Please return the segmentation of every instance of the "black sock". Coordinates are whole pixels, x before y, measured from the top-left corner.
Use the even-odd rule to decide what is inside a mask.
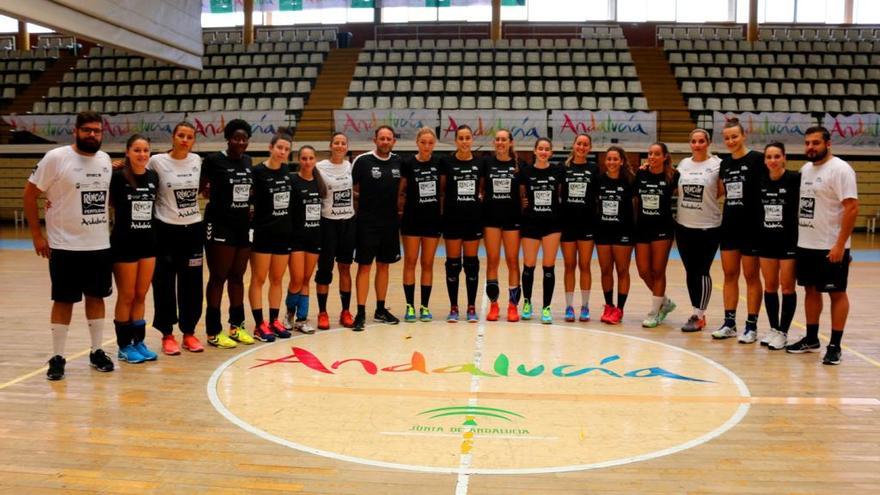
[[[381,311],[385,309],[385,301],[383,300],[377,300],[376,310],[377,312]]]
[[[605,302],[605,304],[609,306],[613,306],[613,290],[608,290],[610,291],[603,291],[604,298]]]
[[[459,284],[459,276],[462,269],[462,262],[461,258],[448,258],[445,263],[446,273],[446,282],[450,305],[453,307],[457,307]]]
[[[219,334],[222,329],[221,316],[221,308],[207,307],[205,313],[206,334],[210,337]]]
[[[524,266],[522,273],[522,289],[525,300],[531,301],[534,279],[535,266]]]
[[[486,292],[487,296],[491,302],[497,302],[500,294],[500,289],[499,285],[498,280],[487,280],[486,287]]]
[[[780,325],[779,316],[779,296],[777,292],[768,292],[764,291],[764,303],[771,329],[779,329]]]
[[[121,349],[131,344],[133,340],[132,337],[131,326],[131,322],[121,322],[114,320],[114,324],[118,348]]]
[[[319,310],[319,312],[326,312],[327,308],[328,293],[317,293],[317,298]]]
[[[552,301],[555,284],[555,266],[550,266],[548,267],[543,267],[543,307],[549,307]]]
[[[521,287],[517,286],[518,287],[509,288],[509,302],[514,304],[518,306],[521,295]]]
[[[628,294],[622,293],[618,293],[617,297],[618,301],[617,308],[621,310],[623,310],[627,299],[628,298]]]
[[[350,306],[351,298],[351,291],[340,291],[339,294],[340,294],[341,304],[342,310],[349,310]]]
[[[357,316],[364,317],[365,317],[366,312],[365,305],[358,304],[357,307]]]
[[[403,284],[403,289],[405,297],[406,303],[407,304],[414,307],[415,306],[414,297],[415,288],[415,284]]]
[[[141,319],[131,323],[132,339],[134,343],[144,342],[146,331],[146,324],[145,320]]]
[[[736,309],[732,310],[724,310],[724,324],[731,328],[736,326]]]
[[[259,326],[264,320],[263,317],[263,312],[261,308],[257,309],[252,309],[252,313],[255,324],[255,327]],[[270,316],[270,321],[275,321],[271,318]]]
[[[797,297],[796,293],[782,294],[782,306],[779,330],[787,334],[796,311],[797,303]]]
[[[421,305],[425,307],[429,307],[429,302],[432,290],[432,285],[420,285],[420,297]]]
[[[745,327],[749,330],[755,330],[757,329],[757,325],[758,315],[756,314],[749,314],[748,313]]]
[[[467,299],[469,307],[475,305],[478,291],[479,279],[479,269],[480,267],[479,258],[475,256],[466,256],[463,260],[463,264],[465,275]]]
[[[245,320],[245,312],[243,304],[242,306],[236,306],[234,307],[230,306],[229,311],[229,319],[228,323],[233,326],[238,327],[243,327]]]
[[[833,345],[839,347],[841,346],[841,341],[843,334],[843,330],[832,329],[831,334],[829,345]]]
[[[811,341],[818,341],[819,324],[806,324],[806,338]]]

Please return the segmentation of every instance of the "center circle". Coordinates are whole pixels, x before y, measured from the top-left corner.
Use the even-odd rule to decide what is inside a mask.
[[[749,410],[750,393],[743,381],[722,365],[688,350],[642,338],[573,325],[507,324],[450,325],[439,323],[372,326],[359,335],[342,329],[260,346],[232,358],[216,369],[207,386],[212,405],[226,418],[255,435],[304,452],[367,465],[434,473],[525,474],[582,470],[625,464],[671,454],[711,440],[736,425]]]

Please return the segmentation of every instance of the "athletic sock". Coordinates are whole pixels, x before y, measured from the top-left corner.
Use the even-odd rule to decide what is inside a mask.
[[[515,305],[518,305],[520,300],[522,291],[520,286],[509,288],[509,302]]]
[[[581,305],[584,307],[589,307],[590,294],[591,290],[581,290]]]
[[[724,310],[724,325],[732,328],[736,326],[736,309],[732,310]]]
[[[317,293],[317,298],[319,310],[319,312],[326,312],[327,308],[328,293]]]
[[[523,295],[527,301],[531,301],[534,279],[535,266],[524,266],[522,273],[522,287]]]
[[[351,291],[339,291],[341,303],[342,310],[349,310],[350,306],[351,298]]]
[[[261,325],[264,321],[263,312],[261,308],[257,309],[252,309],[252,314],[255,324],[255,328]],[[271,318],[270,316],[270,321],[275,321]]]
[[[421,305],[425,307],[429,307],[429,302],[432,290],[432,285],[420,285],[420,297]]]
[[[628,296],[628,294],[618,293],[617,297],[618,301],[617,308],[622,311],[623,310],[627,300]]]
[[[229,324],[235,327],[243,327],[245,322],[245,315],[244,306],[229,307]]]
[[[757,325],[758,315],[756,314],[748,314],[745,326],[746,330],[757,330]]]
[[[497,302],[500,294],[500,289],[498,280],[487,280],[485,291],[487,296],[491,302]]]
[[[381,311],[385,309],[385,300],[379,300],[377,299],[376,303],[376,307],[377,311]]]
[[[552,301],[555,284],[555,266],[550,266],[548,267],[543,267],[543,307],[545,308],[550,306]]]
[[[782,294],[782,305],[779,329],[781,331],[787,333],[795,314],[797,305],[797,297],[796,293]]]
[[[93,352],[101,348],[103,338],[104,318],[92,319],[88,320],[88,325],[90,337],[91,351]]]
[[[118,349],[122,349],[131,344],[132,342],[131,321],[122,322],[114,320],[114,325]]]
[[[705,316],[705,310],[703,309],[698,308],[694,308],[694,313],[697,317],[702,318]]]
[[[135,343],[143,342],[145,338],[146,330],[146,321],[142,319],[131,322],[131,331],[132,341]]]
[[[611,290],[607,291],[603,291],[604,299],[605,300],[605,304],[609,306],[613,306],[613,292],[614,291]]]
[[[666,300],[665,296],[652,296],[652,305],[651,314],[658,315],[662,306]]]
[[[806,338],[811,341],[818,341],[819,324],[806,324]]]
[[[565,293],[565,297],[566,307],[571,307],[573,306],[574,296],[574,291],[570,292],[566,291]]]
[[[287,295],[285,299],[285,304],[287,308],[288,312],[292,312],[295,313],[295,309],[297,304],[298,294],[294,293],[288,291]]]
[[[358,316],[365,317],[366,313],[366,306],[364,305],[358,304],[357,307],[357,311],[356,316]]]
[[[310,300],[310,295],[300,294],[297,306],[297,321],[304,321],[308,319]]]
[[[414,301],[415,284],[403,284],[403,287],[406,303],[407,304],[414,307],[415,304]]]
[[[269,311],[269,323],[274,322],[278,319],[280,312],[280,308],[270,308]]]
[[[64,355],[66,344],[67,336],[69,332],[69,324],[62,324],[52,323],[51,326],[53,349],[53,355]]]
[[[467,256],[463,258],[463,265],[465,276],[467,299],[467,303],[469,307],[475,305],[478,291],[479,279],[479,269],[480,267],[479,258],[475,256]]]
[[[770,292],[764,291],[764,303],[769,322],[771,328],[775,329],[779,329],[780,324],[779,309],[779,296],[777,292]]]
[[[843,334],[843,330],[832,329],[831,334],[829,345],[833,345],[839,347],[841,346],[841,342]]]
[[[457,306],[459,285],[459,278],[462,267],[462,262],[461,258],[448,258],[445,263],[446,277],[446,282],[450,305],[454,307]]]

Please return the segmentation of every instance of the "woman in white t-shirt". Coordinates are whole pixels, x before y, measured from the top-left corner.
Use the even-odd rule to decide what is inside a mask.
[[[706,325],[705,312],[711,296],[712,284],[710,269],[720,242],[721,209],[719,203],[719,197],[723,192],[719,176],[721,159],[709,152],[710,138],[708,132],[702,129],[695,129],[690,134],[690,145],[692,156],[681,161],[677,168],[679,174],[676,186],[677,201],[676,224],[676,243],[686,271],[687,287],[694,313],[680,329],[685,332],[694,332],[702,330]]]

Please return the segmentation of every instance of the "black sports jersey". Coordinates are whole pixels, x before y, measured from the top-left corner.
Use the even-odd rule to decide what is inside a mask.
[[[596,184],[600,173],[597,164],[590,162],[580,164],[572,163],[564,167],[564,184],[562,188],[563,215],[567,221],[581,221],[589,223],[594,223],[595,211]]]
[[[597,215],[599,227],[616,227],[631,228],[633,224],[633,198],[634,190],[633,185],[626,180],[621,172],[621,177],[614,179],[603,173],[597,181]]]
[[[757,196],[758,185],[761,178],[766,172],[763,154],[753,150],[737,160],[731,157],[723,159],[720,165],[719,176],[725,187],[726,195],[723,208],[722,223],[722,228],[747,229],[756,225],[749,221],[756,217],[756,213],[760,206],[760,200]]]
[[[499,161],[493,154],[484,158],[482,168],[485,195],[483,199],[485,213],[487,218],[500,219],[515,217],[519,216],[520,208],[516,163],[512,159],[507,161]]]
[[[290,214],[292,179],[288,165],[283,163],[277,170],[270,169],[264,162],[253,168],[253,202],[254,208],[253,227],[256,232],[264,232],[281,236],[289,235],[293,227]]]
[[[375,155],[375,152],[368,152],[355,158],[352,167],[352,176],[353,184],[359,188],[357,217],[359,222],[374,224],[396,226],[398,217],[398,190],[401,173],[401,161],[398,155],[392,154],[384,160]]]
[[[528,203],[523,215],[525,219],[543,221],[557,221],[561,215],[561,199],[560,195],[565,173],[564,168],[558,164],[551,163],[547,168],[537,168],[533,165],[525,165],[520,169],[519,180],[520,185],[524,187]]]
[[[158,174],[152,170],[146,170],[144,174],[132,174],[136,186],[130,183],[125,174],[125,169],[119,169],[112,172],[109,191],[110,201],[114,209],[114,221],[111,234],[111,245],[121,241],[128,245],[147,244],[155,244],[155,233],[153,225],[154,217],[154,209],[158,188]]]
[[[203,162],[201,172],[201,182],[209,187],[209,201],[205,209],[205,220],[215,224],[224,225],[237,229],[247,229],[249,225],[249,216],[251,189],[253,182],[251,157],[245,154],[238,160],[233,160],[228,157],[225,152],[219,152],[207,156]]]
[[[768,245],[772,245],[777,242],[781,245],[788,246],[796,246],[798,235],[798,217],[800,182],[800,173],[786,169],[780,178],[776,180],[770,179],[769,174],[761,178],[759,188],[762,211],[760,210],[762,242]]]
[[[660,228],[667,228],[671,230],[674,226],[672,211],[672,198],[677,182],[678,171],[674,172],[672,179],[667,179],[665,172],[658,174],[653,173],[649,170],[638,170],[634,187],[639,202],[638,217],[638,224],[640,228],[644,227],[653,229]]]
[[[403,160],[401,167],[401,176],[406,179],[406,198],[403,215],[403,224],[426,223],[435,225],[439,223],[441,214],[440,205],[440,159],[433,155],[428,162],[420,162],[414,155]]]
[[[316,179],[306,180],[297,173],[292,173],[290,177],[291,183],[290,206],[290,216],[294,238],[300,239],[305,238],[312,240],[320,239],[320,225],[322,200]]]
[[[481,161],[474,157],[467,161],[458,160],[453,153],[441,159],[441,173],[445,178],[444,216],[449,219],[461,219],[470,222],[479,222],[481,218],[481,211],[482,207],[479,197],[479,184],[482,174]]]

